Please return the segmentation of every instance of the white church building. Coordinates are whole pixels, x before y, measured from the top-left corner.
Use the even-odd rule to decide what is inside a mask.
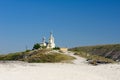
[[[50,37],[48,42],[47,43],[45,37],[43,37],[42,42],[40,44],[41,47],[46,47],[48,49],[55,48],[55,43],[54,38],[52,33],[50,33]]]

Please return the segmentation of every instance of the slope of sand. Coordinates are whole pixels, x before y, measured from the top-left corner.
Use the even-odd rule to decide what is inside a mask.
[[[118,64],[111,64],[95,66],[80,64],[82,65],[74,64],[58,63],[50,63],[52,64],[47,63],[43,64],[43,63],[38,64],[17,62],[8,62],[6,63],[0,63],[0,80],[120,80],[120,65]]]
[[[67,54],[69,53],[69,55],[73,56],[77,59],[73,61],[73,64],[61,63],[32,63],[16,62],[15,61],[9,62],[0,62],[0,80],[120,80],[120,64],[110,64],[94,66],[90,65],[86,63],[85,59],[79,57],[72,54],[73,53],[68,52]]]

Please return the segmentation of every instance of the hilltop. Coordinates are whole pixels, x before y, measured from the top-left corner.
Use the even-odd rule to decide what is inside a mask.
[[[5,55],[0,55],[0,60],[3,61],[23,61],[31,63],[48,63],[63,62],[68,61],[69,62],[71,60],[76,59],[74,57],[67,55],[61,52],[56,50],[43,49],[39,49],[37,50],[32,50],[28,51],[30,50],[23,52],[12,53]]]
[[[77,63],[81,64],[81,60],[84,62],[85,61],[91,64],[97,65],[98,64],[115,63],[116,63],[116,61],[120,62],[120,44],[111,44],[109,45],[101,45],[93,46],[77,47],[69,49],[69,51],[65,52],[61,52],[60,50],[48,49],[41,49],[29,50],[22,52],[13,53],[5,55],[0,55],[0,60],[3,61],[22,61],[32,63],[48,63],[65,62],[69,62],[76,61],[72,63],[79,64]],[[81,59],[83,59],[84,57],[84,60]]]

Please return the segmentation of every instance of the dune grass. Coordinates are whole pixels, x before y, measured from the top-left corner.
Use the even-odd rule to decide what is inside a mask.
[[[68,50],[75,52],[75,55],[78,55],[87,59],[87,60],[91,60],[95,63],[99,62],[108,63],[116,63],[116,62],[113,58],[114,55],[111,55],[112,54],[118,54],[116,52],[120,51],[120,44],[116,44],[112,45],[103,45],[93,46],[79,47],[73,48]],[[105,55],[108,54],[107,56]],[[111,51],[111,54],[110,53]]]
[[[29,57],[26,59],[23,60],[26,61],[30,63],[35,63],[33,62],[40,63],[49,63],[47,62],[51,63],[62,62],[66,60],[73,60],[74,58],[70,56],[64,54],[54,53],[50,54],[52,53],[48,54],[40,54],[34,55],[30,57]]]
[[[78,55],[87,59],[88,60],[99,61],[109,63],[115,63],[115,61],[111,59],[100,56],[96,55],[94,55],[84,52],[75,52],[75,55]]]
[[[41,49],[43,50],[39,50],[27,51],[23,52],[13,53],[5,55],[0,55],[0,60],[3,61],[23,61],[31,63],[51,63],[60,62],[67,61],[75,59],[74,58],[70,56],[64,54],[52,52],[51,50]]]

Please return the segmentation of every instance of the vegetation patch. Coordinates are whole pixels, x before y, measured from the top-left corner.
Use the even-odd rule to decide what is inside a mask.
[[[74,54],[77,55],[78,55],[82,57],[87,58],[85,59],[89,62],[88,63],[95,65],[102,64],[112,63],[116,63],[114,60],[100,56],[96,55],[92,55],[88,53],[82,52],[78,52]]]
[[[101,64],[112,63],[116,63],[116,59],[117,60],[119,61],[120,59],[120,44],[116,44],[112,45],[103,45],[93,46],[79,47],[73,48],[68,50],[76,52],[75,53],[75,55],[78,55],[87,59],[88,62],[94,65]]]
[[[48,63],[63,62],[64,61],[73,60],[74,58],[70,56],[64,54],[52,52],[52,50],[42,49],[40,50],[26,51],[25,52],[13,53],[5,55],[0,55],[0,60],[3,61],[9,61],[7,60],[16,61],[23,61],[31,63]]]
[[[61,62],[67,60],[73,60],[74,58],[70,56],[64,54],[56,53],[52,53],[48,54],[40,54],[34,55],[30,57],[29,57],[26,59],[23,60],[31,63],[35,62],[40,63],[46,63],[50,62],[48,63]]]
[[[25,57],[23,56],[25,55],[24,52],[19,52],[21,53],[12,53],[5,55],[0,55],[0,60],[5,60],[3,61],[8,60],[18,60]]]

